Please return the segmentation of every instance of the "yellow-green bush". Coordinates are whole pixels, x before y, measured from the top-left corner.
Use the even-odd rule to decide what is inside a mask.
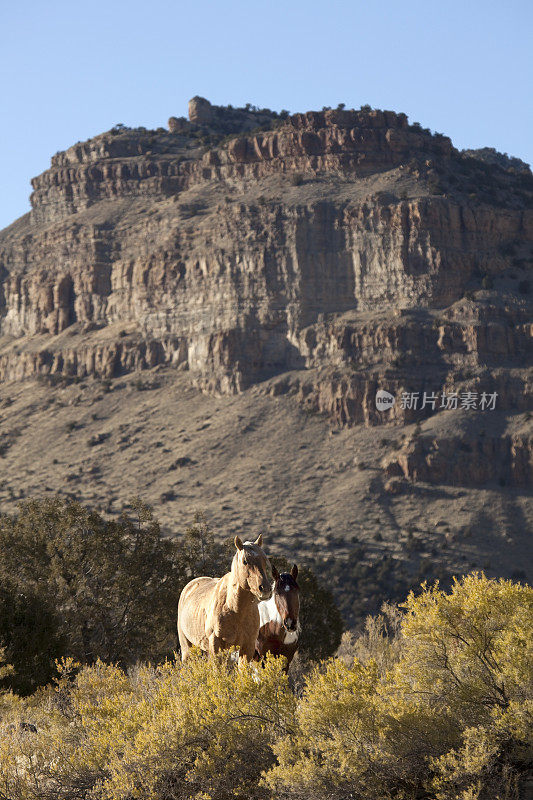
[[[294,734],[280,738],[275,748],[279,763],[266,775],[265,783],[277,797],[326,798],[414,798],[425,795],[445,800],[464,797],[511,798],[516,788],[516,777],[533,758],[533,641],[533,589],[506,581],[492,581],[481,575],[471,575],[455,583],[450,593],[426,588],[417,598],[411,593],[406,603],[400,642],[393,658],[382,658],[385,647],[382,635],[367,635],[365,664],[355,659],[351,666],[333,659],[310,675],[302,699],[297,708]],[[372,657],[372,640],[380,663]]]
[[[411,593],[405,605],[407,614],[402,626],[403,640],[403,655],[398,667],[397,681],[404,681],[416,695],[426,697],[428,703],[449,705],[461,724],[477,723],[481,716],[488,719],[493,711],[507,709],[512,701],[520,702],[532,697],[533,681],[533,589],[508,581],[493,581],[477,574],[472,574],[455,583],[450,594],[445,594],[437,588],[427,589],[417,597]]]
[[[65,661],[56,685],[24,700],[5,693],[0,700],[0,800],[186,800],[210,800],[292,798],[304,800],[416,800],[510,800],[517,797],[520,775],[533,760],[533,653],[532,648],[533,588],[473,575],[456,582],[448,595],[434,587],[406,600],[402,622],[393,608],[372,623],[354,648],[360,659],[333,658],[316,666],[307,676],[301,698],[293,696],[279,661],[271,657],[264,668],[234,668],[226,656],[209,661],[197,655],[184,665],[138,666],[127,672],[101,662],[79,668]]]
[[[258,786],[262,770],[268,769],[274,762],[272,746],[280,735],[291,730],[295,702],[279,659],[270,658],[259,674],[255,666],[237,669],[226,659],[208,661],[197,655],[184,665],[169,662],[157,668],[146,666],[124,673],[120,668],[99,662],[72,675],[73,663],[64,663],[61,678],[38,709],[13,708],[0,745],[0,797],[15,797],[19,800],[93,798],[124,800],[158,798],[237,798],[266,797],[267,789]],[[37,728],[37,734],[19,728],[25,714]]]

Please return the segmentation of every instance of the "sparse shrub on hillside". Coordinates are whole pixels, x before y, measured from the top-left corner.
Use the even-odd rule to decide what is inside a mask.
[[[359,543],[350,548],[348,556],[327,561],[319,560],[311,561],[311,567],[322,583],[331,588],[343,618],[348,627],[361,627],[368,615],[379,613],[383,601],[398,602],[403,599],[412,587],[418,587],[423,580],[432,582],[439,578],[446,587],[451,584],[451,576],[439,570],[435,563],[418,561],[413,572],[409,573],[401,562],[386,556],[369,563],[365,550]]]
[[[42,373],[37,376],[38,382],[47,386],[64,388],[73,384],[81,383],[82,378],[76,376],[72,376],[60,373],[54,373],[50,374],[46,373]]]
[[[501,245],[499,249],[501,254],[506,257],[511,257],[515,255],[516,251],[517,245],[515,241],[508,241]]]
[[[302,174],[297,172],[298,173],[292,173],[290,176],[289,180],[291,185],[294,186],[299,186],[303,184],[304,180],[304,179]]]

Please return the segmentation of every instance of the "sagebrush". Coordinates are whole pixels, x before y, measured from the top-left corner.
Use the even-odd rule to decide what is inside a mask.
[[[65,660],[55,685],[23,700],[6,692],[1,697],[0,797],[21,800],[186,800],[268,800],[272,798],[323,800],[429,799],[436,800],[510,800],[518,797],[520,781],[533,760],[533,588],[475,573],[455,582],[450,592],[426,586],[418,596],[411,593],[400,610],[389,607],[368,625],[364,634],[344,647],[343,657],[324,660],[308,673],[301,698],[292,693],[280,661],[270,657],[264,666],[234,667],[227,655],[209,661],[197,655],[184,665],[170,661],[158,667],[140,666],[127,671],[101,662],[83,668]],[[349,648],[359,656],[350,659]]]

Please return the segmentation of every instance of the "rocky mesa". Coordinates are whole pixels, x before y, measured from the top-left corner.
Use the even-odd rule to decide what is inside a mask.
[[[404,441],[385,455],[378,468],[391,493],[405,492],[412,481],[454,486],[529,487],[533,473],[533,448],[531,430],[533,179],[528,166],[490,150],[459,152],[445,135],[431,132],[393,111],[340,108],[293,114],[266,109],[218,107],[197,96],[189,102],[189,118],[171,116],[166,129],[116,127],[53,156],[50,169],[32,180],[31,211],[0,233],[0,380],[6,388],[30,380],[113,380],[154,368],[183,371],[194,388],[210,395],[229,398],[251,390],[275,401],[282,397],[309,415],[322,415],[335,429],[405,429]],[[464,393],[497,397],[495,408],[474,412],[462,403]],[[392,392],[397,402],[385,412],[375,406],[377,390]],[[451,394],[460,398],[456,409],[442,400]]]

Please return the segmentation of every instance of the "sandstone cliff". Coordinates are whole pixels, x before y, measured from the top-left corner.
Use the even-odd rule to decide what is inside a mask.
[[[216,108],[203,98],[191,100],[188,119],[171,117],[168,130],[127,129],[121,126],[53,156],[51,168],[33,180],[32,211],[0,234],[0,381],[17,381],[37,375],[113,377],[163,364],[188,371],[195,386],[212,393],[233,394],[259,383],[269,395],[290,394],[310,412],[324,413],[339,425],[398,425],[433,418],[433,411],[395,407],[385,413],[376,410],[375,393],[380,387],[395,394],[456,391],[497,392],[499,412],[513,416],[531,408],[532,308],[529,278],[533,243],[532,174],[492,158],[456,152],[448,138],[408,124],[407,116],[387,111],[338,109],[290,115],[255,109]],[[442,466],[456,441],[448,436],[438,443],[439,459],[418,442],[394,456],[396,467],[387,464],[388,473],[437,482],[497,480],[501,471],[462,464],[451,470]],[[519,438],[471,443],[471,464],[504,459],[508,482],[525,486],[532,478],[531,432],[524,431]]]

